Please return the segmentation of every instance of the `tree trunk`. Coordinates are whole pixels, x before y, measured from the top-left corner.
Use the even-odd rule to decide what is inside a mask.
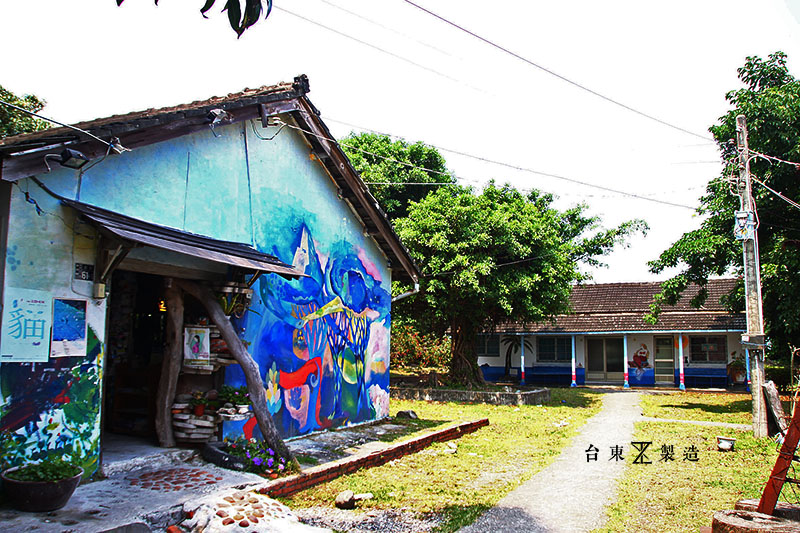
[[[166,343],[156,401],[156,417],[155,421],[156,431],[159,442],[162,447],[174,447],[176,443],[173,432],[171,409],[175,396],[178,378],[182,362],[184,301],[182,292],[173,279],[165,278],[168,285],[165,292],[166,320],[166,328],[165,337]]]
[[[470,386],[483,387],[486,383],[477,362],[477,354],[475,350],[476,332],[476,327],[455,317],[451,323],[452,346],[451,351],[450,377],[452,381]]]
[[[265,390],[257,363],[253,359],[236,333],[229,319],[225,315],[221,306],[210,290],[206,287],[190,281],[179,280],[180,287],[200,301],[206,309],[213,323],[217,326],[233,357],[241,367],[244,373],[248,390],[257,422],[265,441],[281,455],[289,458],[299,471],[299,464],[280,436],[266,405]]]

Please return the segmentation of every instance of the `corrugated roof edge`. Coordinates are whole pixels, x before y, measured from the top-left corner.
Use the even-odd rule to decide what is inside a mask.
[[[276,105],[277,112],[308,116],[325,136],[332,139],[331,132],[321,119],[319,111],[305,95],[310,91],[308,77],[300,74],[292,83],[283,82],[272,86],[265,86],[179,105],[122,114],[79,123],[74,125],[101,138],[119,137],[123,146],[134,148],[186,135],[208,126],[206,115],[210,109],[220,108],[232,114],[231,123],[260,117],[260,106],[295,100],[298,105]],[[103,157],[108,147],[69,128],[57,127],[46,130],[0,139],[0,179],[10,181],[45,173],[44,154],[58,153],[66,146],[79,150],[91,158]],[[390,260],[392,269],[405,275],[411,283],[416,283],[421,275],[419,269],[375,199],[338,144],[322,142],[321,147],[337,160],[344,161],[343,165],[329,166],[329,171],[348,176],[342,179],[343,186],[352,189],[352,197],[359,205],[359,215],[366,214],[377,229],[376,242]]]

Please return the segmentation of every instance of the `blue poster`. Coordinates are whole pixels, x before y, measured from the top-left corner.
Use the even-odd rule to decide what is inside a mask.
[[[87,344],[87,301],[78,299],[68,299],[54,298],[53,303],[52,339],[50,357],[85,356]]]
[[[51,296],[49,292],[29,289],[6,287],[4,297],[2,328],[0,332],[0,362],[48,362],[51,325]]]

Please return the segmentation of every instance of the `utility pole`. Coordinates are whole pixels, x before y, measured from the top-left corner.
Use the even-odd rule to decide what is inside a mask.
[[[753,409],[753,433],[756,438],[767,436],[767,424],[765,404],[762,386],[764,382],[764,338],[759,263],[758,244],[755,217],[755,204],[752,197],[747,127],[745,116],[739,115],[736,119],[736,134],[739,157],[739,176],[737,188],[740,199],[740,210],[736,214],[735,232],[737,239],[742,240],[745,288],[747,331],[742,337],[742,342],[751,362],[751,389]]]

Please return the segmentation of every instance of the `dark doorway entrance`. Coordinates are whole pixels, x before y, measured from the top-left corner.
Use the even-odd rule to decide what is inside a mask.
[[[155,401],[161,370],[166,309],[163,303],[163,278],[159,276],[119,270],[112,275],[108,323],[108,357],[105,367],[105,378],[104,431],[147,438],[155,441]]]

